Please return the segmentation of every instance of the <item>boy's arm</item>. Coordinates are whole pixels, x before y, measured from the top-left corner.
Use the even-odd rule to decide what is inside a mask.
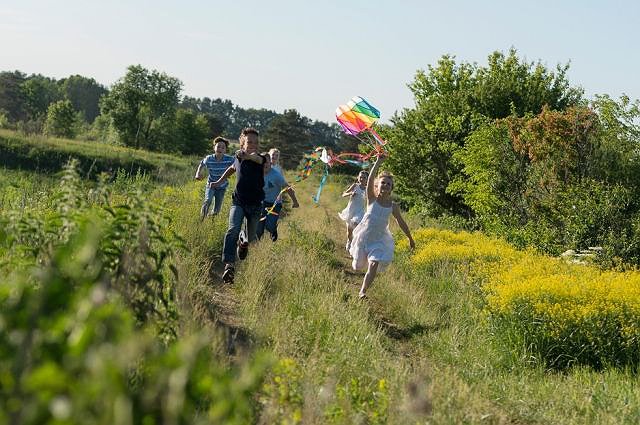
[[[201,170],[203,165],[202,162],[200,162],[196,171],[194,178],[197,180],[201,180],[203,178],[200,175]]]
[[[295,191],[290,185],[286,190],[292,201],[292,208],[298,208],[299,206],[299,204],[296,196]]]
[[[215,188],[224,183],[224,181],[236,171],[234,166],[233,165],[228,167],[219,179],[214,182],[210,183],[210,187]]]
[[[401,229],[409,239],[410,248],[413,249],[415,248],[415,243],[410,232],[410,230],[403,218],[398,204],[394,202],[393,207],[392,213]]]
[[[263,157],[255,152],[250,154],[244,152],[239,155],[240,160],[250,160],[262,165],[265,161]]]

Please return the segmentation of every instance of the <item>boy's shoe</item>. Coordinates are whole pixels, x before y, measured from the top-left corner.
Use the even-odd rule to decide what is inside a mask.
[[[224,271],[222,275],[223,282],[226,283],[233,283],[234,279],[234,266],[231,264],[227,264]]]
[[[238,243],[237,251],[237,255],[240,260],[244,260],[247,256],[248,252],[248,247],[249,243],[245,241],[243,241]]]
[[[277,240],[278,236],[278,234],[277,229],[275,230],[271,233],[271,239],[274,243]]]

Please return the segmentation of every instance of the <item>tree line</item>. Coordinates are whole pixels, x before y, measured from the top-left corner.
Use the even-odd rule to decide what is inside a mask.
[[[345,145],[355,148],[358,144],[341,132],[338,125],[312,120],[291,109],[278,113],[269,109],[242,108],[227,100],[206,97],[198,98],[181,95],[183,84],[179,79],[157,70],[149,70],[139,65],[128,66],[125,75],[108,88],[91,78],[75,75],[58,80],[38,74],[27,75],[19,71],[0,71],[0,128],[12,128],[27,134],[43,134],[56,137],[76,138],[123,145],[145,150],[200,155],[210,151],[210,139],[221,135],[233,140],[237,138],[243,127],[252,126],[260,131],[266,144],[281,149],[284,166],[293,167],[298,163],[304,152],[315,146],[325,146],[336,149]]]

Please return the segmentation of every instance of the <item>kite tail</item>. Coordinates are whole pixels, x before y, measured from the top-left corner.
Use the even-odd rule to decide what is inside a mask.
[[[321,193],[324,186],[326,182],[328,176],[329,168],[328,166],[325,166],[325,170],[320,182],[320,184],[318,190],[316,194],[312,199],[313,199],[314,203],[318,204],[319,202]]]

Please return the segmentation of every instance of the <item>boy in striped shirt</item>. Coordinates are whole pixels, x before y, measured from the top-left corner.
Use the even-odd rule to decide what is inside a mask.
[[[224,137],[216,137],[213,142],[214,154],[208,155],[199,163],[195,176],[195,180],[201,180],[200,172],[203,167],[208,170],[208,180],[205,189],[205,198],[201,210],[201,219],[204,220],[210,208],[212,201],[214,204],[213,212],[209,215],[216,215],[220,212],[225,193],[229,183],[226,181],[222,184],[214,188],[211,184],[220,178],[227,168],[234,163],[234,157],[226,154],[229,142]]]

